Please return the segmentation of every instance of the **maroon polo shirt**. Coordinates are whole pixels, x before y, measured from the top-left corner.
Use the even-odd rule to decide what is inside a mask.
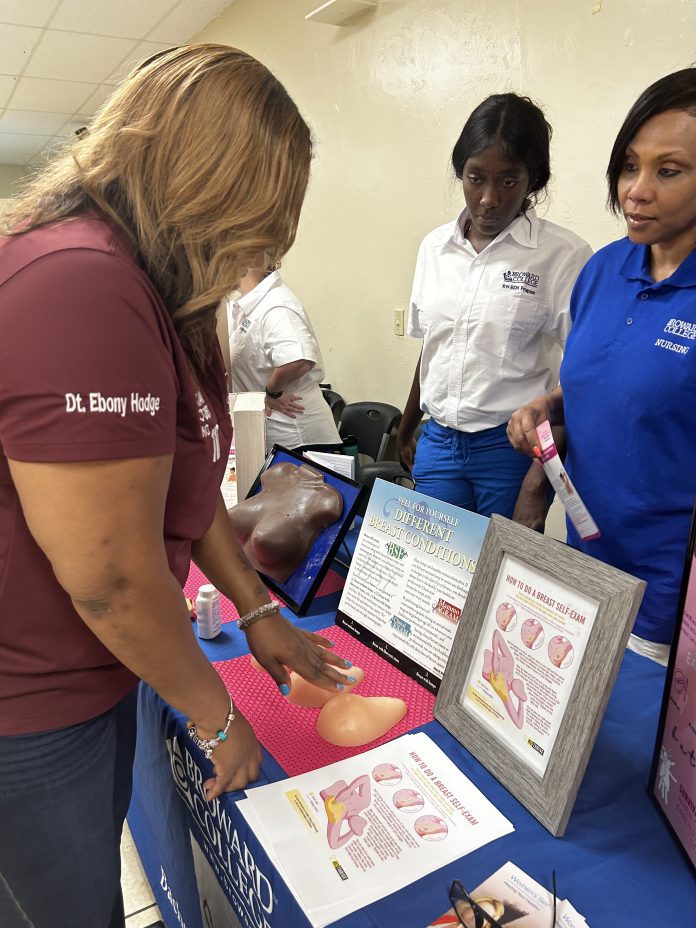
[[[84,721],[112,708],[137,680],[98,640],[80,618],[27,527],[6,460],[55,463],[122,459],[174,454],[164,521],[164,542],[172,572],[183,586],[189,568],[191,541],[202,536],[212,522],[231,437],[224,367],[219,350],[203,383],[195,384],[174,327],[157,291],[137,263],[122,231],[93,212],[14,237],[0,240],[0,735],[43,731]]]

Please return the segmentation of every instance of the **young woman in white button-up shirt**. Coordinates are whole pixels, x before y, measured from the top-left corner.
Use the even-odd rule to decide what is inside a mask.
[[[238,293],[227,298],[231,380],[235,392],[266,391],[266,444],[268,450],[275,443],[290,449],[334,451],[340,449],[341,441],[330,409],[319,386],[324,374],[322,355],[310,320],[301,302],[283,281],[278,271],[268,273],[260,269],[250,269],[240,282]]]
[[[409,311],[408,333],[424,342],[398,435],[401,463],[411,469],[419,491],[487,516],[494,512],[512,516],[522,480],[529,469],[529,460],[511,448],[505,432],[510,414],[527,400],[557,385],[561,353],[569,327],[569,298],[576,276],[591,254],[591,248],[574,233],[536,216],[533,206],[550,178],[549,146],[551,129],[540,109],[528,99],[511,93],[489,97],[471,113],[453,150],[452,162],[456,177],[462,181],[466,207],[457,219],[430,232],[420,245]],[[415,452],[414,433],[424,413],[429,416]]]

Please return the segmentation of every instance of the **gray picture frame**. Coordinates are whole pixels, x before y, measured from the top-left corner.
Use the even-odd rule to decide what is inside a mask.
[[[511,792],[554,836],[563,836],[600,726],[645,587],[645,582],[583,554],[550,537],[542,535],[498,515],[492,516],[458,628],[434,709],[435,718]],[[469,677],[482,628],[493,606],[492,596],[504,557],[508,556],[568,588],[582,593],[600,602],[543,777],[529,766],[515,751],[461,704],[462,689]]]

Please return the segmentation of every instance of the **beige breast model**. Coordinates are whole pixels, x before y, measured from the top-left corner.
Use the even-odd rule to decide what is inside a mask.
[[[317,721],[317,730],[321,737],[330,743],[340,746],[350,747],[363,745],[380,737],[405,717],[408,706],[403,700],[391,697],[362,697],[356,694],[333,696],[320,711]]]

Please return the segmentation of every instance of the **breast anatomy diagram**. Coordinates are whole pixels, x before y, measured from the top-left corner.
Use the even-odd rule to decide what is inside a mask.
[[[510,718],[517,727],[521,729],[524,723],[524,707],[527,697],[523,680],[515,676],[515,659],[498,629],[493,632],[491,649],[484,650],[484,661],[482,675],[489,683],[502,702],[505,709]]]
[[[503,558],[482,623],[459,699],[463,707],[475,715],[476,719],[502,740],[536,772],[543,776],[564,716],[598,611],[599,603],[582,590],[541,572],[538,568],[507,555]]]
[[[362,837],[368,824],[376,827],[378,820],[383,827],[393,813],[397,813],[416,840],[431,842],[441,840],[448,835],[447,821],[435,814],[416,815],[423,810],[426,803],[423,794],[415,788],[401,787],[392,794],[384,793],[384,785],[397,786],[404,775],[396,764],[382,763],[374,767],[371,775],[363,774],[348,782],[340,778],[320,792],[326,816],[326,840],[331,850],[338,850],[355,836]],[[382,791],[376,794],[373,785],[382,785]]]

